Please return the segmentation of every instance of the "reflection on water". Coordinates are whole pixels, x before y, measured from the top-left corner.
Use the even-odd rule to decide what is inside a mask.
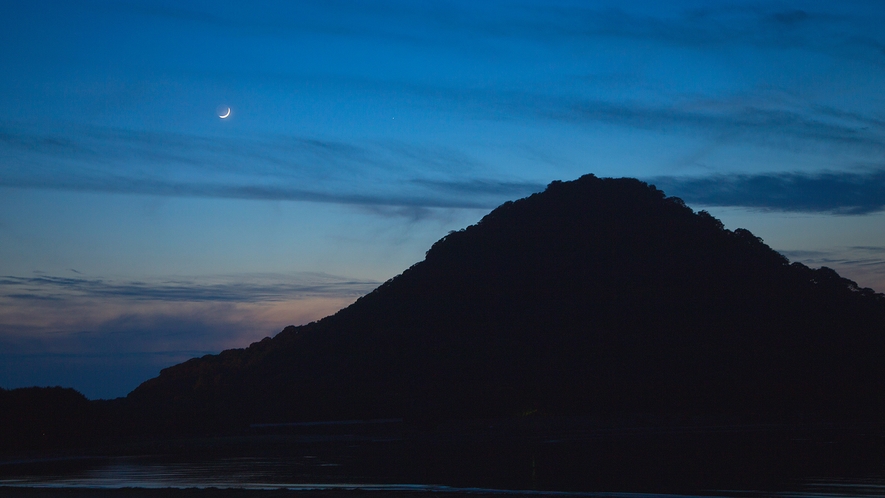
[[[395,424],[272,427],[274,433],[187,440],[152,440],[136,446],[106,449],[103,455],[24,461],[0,460],[0,485],[40,488],[215,488],[320,490],[353,489],[390,491],[477,494],[649,497],[653,496],[786,497],[856,497],[885,496],[885,437],[877,431],[820,426],[804,427],[735,426],[643,428],[593,426],[584,419],[541,419],[537,421],[483,421],[419,430]]]
[[[169,488],[229,488],[259,490],[289,489],[294,490],[348,490],[426,492],[453,494],[547,495],[639,498],[650,497],[723,497],[750,498],[773,496],[785,498],[802,497],[828,498],[885,496],[885,479],[823,480],[809,480],[795,485],[795,489],[776,491],[732,490],[707,490],[692,493],[578,492],[522,489],[514,490],[422,484],[372,482],[327,470],[342,467],[341,463],[331,462],[314,455],[302,455],[268,458],[246,457],[222,458],[211,460],[170,462],[166,457],[122,457],[106,459],[78,459],[43,461],[17,464],[24,472],[10,471],[10,464],[0,465],[6,469],[0,477],[0,486],[43,488],[82,488],[105,489],[138,488],[152,489]],[[316,479],[321,474],[325,479],[321,481]]]
[[[870,497],[874,496],[879,497],[885,496],[885,479],[862,479],[848,480],[844,479],[842,480],[812,480],[805,483],[806,493],[781,493],[785,496],[810,496],[833,497]]]
[[[0,477],[0,486],[6,485],[37,487],[116,488],[132,487],[147,488],[173,488],[204,487],[261,489],[328,487],[354,486],[325,470],[340,467],[339,463],[329,462],[312,455],[305,455],[298,459],[290,457],[271,458],[241,457],[191,461],[170,461],[165,457],[123,457],[108,459],[86,459],[66,461],[49,461],[18,464],[20,471],[10,470]],[[328,483],[313,485],[309,480],[323,474],[330,479]]]

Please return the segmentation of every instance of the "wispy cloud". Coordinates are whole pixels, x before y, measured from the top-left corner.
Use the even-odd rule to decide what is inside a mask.
[[[472,199],[480,205],[491,203],[499,204],[501,200],[520,198],[544,190],[545,185],[540,183],[523,181],[500,181],[481,179],[472,179],[468,178],[463,180],[413,180],[413,184],[418,185],[432,192],[437,192],[461,199],[466,204]]]
[[[866,251],[872,253],[881,255],[885,258],[885,247],[881,246],[851,246],[850,249],[855,250],[862,251]]]
[[[427,217],[429,208],[490,208],[506,200],[521,197],[543,189],[542,183],[477,176],[470,171],[481,167],[453,150],[386,142],[357,144],[308,138],[234,139],[101,129],[55,134],[8,126],[0,129],[0,154],[5,159],[0,166],[0,185],[10,187],[269,200],[291,200],[402,208],[413,218]],[[696,131],[727,139],[792,146],[801,141],[808,146],[826,144],[885,151],[885,120],[828,108],[814,109],[816,118],[789,111],[752,108],[739,109],[715,103],[674,108],[655,108],[599,102],[572,107],[533,108],[531,112],[547,112],[556,119],[588,120],[646,129]],[[664,177],[652,179],[669,192],[697,204],[742,206],[796,211],[862,214],[885,209],[885,169],[856,172],[737,174],[696,178]],[[401,211],[379,210],[400,215]]]
[[[561,87],[509,89],[465,86],[459,87],[399,82],[367,82],[362,78],[338,83],[370,86],[372,91],[410,95],[417,103],[455,112],[480,120],[506,121],[519,120],[534,123],[560,122],[575,126],[610,126],[697,138],[701,137],[718,144],[743,144],[792,151],[823,151],[854,152],[862,155],[878,157],[885,151],[885,120],[876,113],[842,109],[810,102],[785,91],[757,89],[730,94],[703,95],[677,92],[643,99],[621,97],[604,85],[597,88],[593,82],[585,85],[594,91],[576,91],[563,82]],[[620,89],[637,84],[630,78],[617,84]],[[421,156],[429,157],[426,150]]]
[[[402,213],[416,220],[433,208],[491,208],[503,201],[538,190],[546,173],[507,179],[499,173],[506,165],[488,165],[477,159],[484,150],[474,144],[452,143],[445,147],[391,140],[375,141],[302,136],[216,137],[79,126],[55,131],[0,122],[0,185],[8,187],[267,200],[292,200],[380,207],[377,212]],[[885,60],[885,38],[874,16],[792,8],[754,4],[675,11],[628,7],[596,7],[566,2],[524,5],[453,2],[429,5],[409,2],[294,4],[264,5],[260,8],[197,7],[136,1],[118,9],[157,22],[213,27],[243,35],[302,37],[311,32],[340,39],[342,47],[353,47],[355,37],[386,38],[395,43],[367,45],[382,50],[414,50],[412,42],[432,43],[460,62],[476,50],[526,50],[527,43],[539,48],[537,54],[578,53],[594,44],[640,40],[668,54],[748,47],[809,50],[837,56]],[[474,60],[478,68],[499,69],[494,78],[455,77],[438,82],[420,76],[420,70],[392,76],[367,70],[331,70],[324,66],[304,66],[310,80],[325,88],[329,79],[340,78],[331,94],[346,86],[348,98],[392,97],[429,111],[488,120],[523,120],[538,128],[554,121],[574,126],[603,125],[700,137],[712,142],[812,151],[828,148],[879,157],[885,150],[885,120],[874,114],[784,99],[716,94],[715,88],[697,96],[680,85],[670,94],[641,97],[630,92],[610,97],[573,82],[592,67],[568,58],[556,63],[575,70],[554,71],[540,84],[511,65],[489,66],[487,60]],[[265,73],[272,68],[248,66],[240,70],[264,82],[281,76]],[[642,53],[643,47],[624,44],[625,53]],[[627,63],[625,81],[638,77]],[[667,70],[650,73],[667,78]]]
[[[455,45],[453,41],[469,39],[473,48],[483,38],[518,38],[550,43],[613,37],[645,40],[706,49],[722,45],[739,44],[767,47],[802,48],[825,51],[856,51],[858,46],[881,52],[883,41],[875,23],[859,9],[843,9],[841,13],[754,3],[698,8],[651,10],[616,3],[587,5],[570,2],[544,2],[543,6],[494,2],[451,2],[430,4],[409,2],[388,1],[371,3],[351,2],[328,2],[321,4],[275,4],[246,10],[215,8],[209,11],[153,4],[148,7],[129,6],[133,11],[161,19],[212,26],[245,34],[271,33],[278,36],[299,36],[306,32],[338,37],[366,37],[413,43],[426,43]]]
[[[539,36],[556,37],[615,37],[650,40],[681,46],[709,49],[718,46],[740,44],[765,47],[802,48],[813,50],[828,50],[845,49],[845,45],[871,45],[878,34],[873,25],[858,12],[834,14],[830,11],[806,10],[754,3],[699,8],[667,9],[665,14],[660,11],[642,11],[638,8],[570,6],[553,6],[547,9],[531,11],[534,15],[523,31]],[[868,33],[868,37],[857,38],[858,30]]]
[[[378,286],[377,282],[337,277],[318,273],[300,273],[285,275],[255,274],[142,281],[79,277],[75,278],[42,274],[27,277],[13,276],[0,277],[0,361],[15,366],[14,379],[6,381],[18,385],[73,385],[91,397],[112,397],[124,395],[141,382],[157,374],[160,369],[195,356],[245,346],[264,337],[273,335],[287,325],[307,323],[332,314]]]
[[[692,204],[711,206],[738,206],[771,210],[852,215],[861,215],[885,210],[885,168],[858,172],[783,173],[715,175],[704,177],[660,177],[648,179],[669,194],[677,196]]]
[[[8,124],[0,127],[0,186],[10,187],[144,194],[167,196],[231,198],[265,200],[293,200],[343,204],[435,208],[491,208],[512,196],[543,188],[538,184],[522,184],[481,178],[483,167],[452,148],[410,145],[395,141],[351,143],[303,137],[260,137],[252,138],[206,137],[173,133],[143,132],[105,128],[85,128],[52,132]],[[468,193],[452,188],[454,178],[469,177],[464,186],[474,185]]]
[[[540,190],[547,171],[510,178],[499,174],[507,165],[488,165],[477,159],[484,150],[474,144],[453,143],[445,147],[391,140],[377,141],[300,136],[215,137],[82,126],[53,130],[0,122],[0,186],[177,196],[304,201],[356,205],[384,215],[423,219],[435,208],[490,208],[504,201]],[[846,9],[831,11],[752,4],[676,11],[628,7],[589,7],[566,2],[538,5],[484,5],[467,2],[427,5],[408,2],[284,4],[237,10],[134,2],[119,9],[160,22],[200,24],[238,32],[290,36],[318,32],[353,43],[352,37],[386,37],[392,40],[422,40],[463,52],[484,44],[506,50],[525,50],[526,45],[493,42],[514,38],[551,47],[628,40],[654,40],[655,50],[711,50],[735,45],[783,49],[805,49],[839,56],[884,59],[885,38],[875,19]],[[554,121],[575,126],[604,125],[700,137],[710,142],[810,151],[825,149],[878,157],[885,152],[885,119],[875,114],[824,106],[806,101],[735,95],[658,95],[647,98],[604,97],[605,93],[584,91],[560,80],[581,76],[570,72],[552,72],[552,84],[537,85],[504,75],[485,86],[479,80],[451,80],[436,84],[407,73],[400,82],[385,80],[379,74],[343,71],[338,77],[368,94],[408,94],[408,104],[484,119],[523,119],[538,127]],[[876,175],[857,176],[858,181],[872,180],[873,185],[856,185],[853,175],[807,175],[729,176],[724,186],[707,185],[704,180],[660,180],[678,187],[687,200],[819,212],[865,213],[881,209]],[[310,74],[324,85],[333,76]],[[834,179],[834,186],[819,185]]]
[[[418,95],[425,92],[451,104],[445,104],[477,119],[545,121],[560,122],[577,126],[611,126],[705,139],[717,143],[744,144],[793,151],[818,151],[825,150],[850,151],[869,156],[878,156],[885,151],[885,121],[878,115],[814,104],[783,92],[765,91],[710,96],[681,94],[659,95],[650,100],[600,97],[567,90],[547,93],[527,90],[497,90],[477,88],[436,88],[403,85],[400,90]],[[609,90],[601,89],[598,93],[605,94]]]
[[[848,275],[859,282],[861,286],[868,286],[879,292],[885,291],[885,247],[869,246],[849,246],[815,250],[781,250],[780,252],[786,256],[792,261],[797,261],[812,267],[826,266],[835,269],[843,275]]]
[[[243,347],[266,336],[272,336],[287,325],[308,323],[332,314],[356,300],[357,296],[319,296],[294,298],[287,301],[255,303],[237,302],[126,301],[121,299],[75,298],[52,302],[28,301],[15,303],[19,309],[8,307],[0,312],[0,343],[7,354],[69,353],[88,354],[153,352],[212,351]],[[0,298],[0,304],[11,304],[4,298]]]
[[[802,250],[786,250],[781,252],[790,259],[817,266],[825,266],[829,265],[844,266],[877,267],[879,271],[885,274],[885,248],[856,246],[827,251],[819,250],[814,251]]]
[[[665,106],[636,103],[617,103],[602,101],[576,101],[541,111],[551,118],[581,122],[598,122],[649,130],[699,133],[719,141],[737,143],[747,143],[791,149],[804,149],[835,145],[872,152],[885,152],[885,126],[881,121],[857,114],[842,112],[837,114],[833,111],[785,109],[759,107],[736,102],[704,100]]]
[[[265,303],[319,296],[356,297],[371,291],[380,282],[350,279],[315,273],[303,273],[291,275],[241,275],[228,278],[163,280],[150,282],[140,281],[119,281],[104,279],[77,278],[43,275],[26,277],[10,276],[0,276],[0,297],[17,300],[36,300],[40,301],[61,300],[75,296],[104,299],[108,298],[132,300],[191,302]]]

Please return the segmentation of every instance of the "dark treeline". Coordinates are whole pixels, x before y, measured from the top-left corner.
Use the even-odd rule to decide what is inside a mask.
[[[248,347],[194,359],[162,371],[121,400],[90,403],[70,390],[2,392],[5,438],[14,425],[86,427],[96,438],[141,435],[209,434],[245,431],[251,424],[325,420],[400,418],[418,425],[488,417],[553,416],[591,416],[601,420],[639,419],[667,423],[701,420],[735,423],[817,421],[855,423],[878,422],[885,398],[885,296],[860,287],[827,268],[813,269],[789,261],[745,229],[729,230],[706,212],[695,213],[680,200],[634,179],[602,179],[589,175],[572,182],[552,182],[544,192],[498,207],[475,225],[448,235],[433,245],[423,260],[331,317],[303,326],[290,328]],[[49,411],[45,418],[16,415],[27,407]]]
[[[10,390],[0,389],[0,448],[8,450],[27,449],[39,450],[62,446],[84,445],[90,441],[87,428],[92,427],[92,422],[96,416],[95,405],[91,403],[80,393],[73,389],[57,387],[49,388],[30,387]]]

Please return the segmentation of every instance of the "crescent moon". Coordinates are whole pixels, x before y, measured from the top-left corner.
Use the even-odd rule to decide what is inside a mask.
[[[219,115],[219,118],[224,119],[229,117],[231,112],[231,108],[228,108],[226,113],[222,115]]]

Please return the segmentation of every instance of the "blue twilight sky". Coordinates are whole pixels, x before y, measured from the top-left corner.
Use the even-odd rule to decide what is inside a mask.
[[[746,227],[794,261],[829,266],[864,285],[885,292],[885,4],[878,2],[573,2],[257,1],[174,1],[3,2],[0,6],[0,322],[0,385],[70,385],[92,398],[121,396],[169,365],[197,355],[245,345],[283,329],[328,315],[415,263],[438,237],[474,222],[499,203],[540,191],[549,181],[586,175],[639,177],[722,219],[728,228]]]

